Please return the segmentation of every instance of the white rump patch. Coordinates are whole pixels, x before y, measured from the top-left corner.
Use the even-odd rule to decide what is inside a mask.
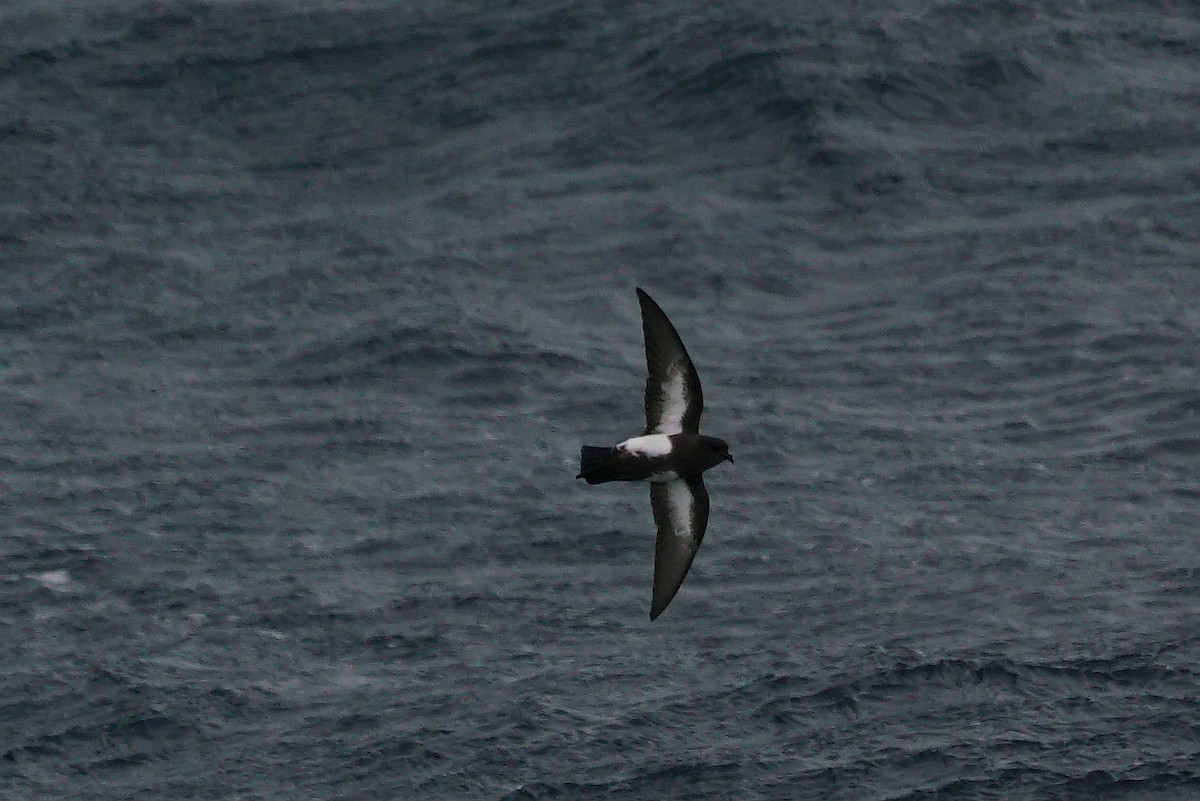
[[[616,445],[619,450],[639,456],[648,457],[659,457],[668,455],[672,448],[669,437],[663,434],[652,434],[630,438]]]
[[[661,417],[655,431],[661,434],[677,434],[682,432],[682,425],[683,417],[687,409],[685,366],[679,362],[674,362],[668,370],[665,381],[660,389],[663,403]]]

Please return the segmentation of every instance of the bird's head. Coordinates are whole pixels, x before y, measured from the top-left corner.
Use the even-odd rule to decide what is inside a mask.
[[[729,451],[728,443],[719,438],[713,437],[704,437],[704,443],[705,453],[707,457],[708,466],[712,467],[726,461],[734,464],[734,459]]]

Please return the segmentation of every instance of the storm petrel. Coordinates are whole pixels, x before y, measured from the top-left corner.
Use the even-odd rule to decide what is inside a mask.
[[[625,440],[612,447],[582,446],[580,477],[593,484],[615,481],[650,481],[650,500],[657,529],[654,576],[650,620],[657,618],[669,604],[683,582],[704,535],[709,515],[709,499],[701,473],[725,461],[734,462],[725,440],[699,434],[698,427],[704,405],[700,380],[678,333],[658,304],[640,288],[636,290],[641,308],[648,372],[645,394],[646,427],[644,433]]]

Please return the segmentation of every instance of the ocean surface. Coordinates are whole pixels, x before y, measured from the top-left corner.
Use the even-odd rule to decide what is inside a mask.
[[[44,0],[0,5],[0,797],[5,801],[151,799],[847,799],[1197,799],[1200,794],[1200,8],[1192,2],[953,0],[762,2],[152,2]],[[704,432],[728,438],[737,461],[708,473],[713,516],[692,572],[664,616],[648,621],[654,529],[645,485],[576,482],[579,445],[612,443],[642,430],[645,369],[635,286],[646,288],[674,320],[705,382]]]

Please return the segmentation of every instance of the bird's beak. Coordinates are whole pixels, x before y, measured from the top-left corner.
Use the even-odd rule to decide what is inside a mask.
[[[734,459],[731,453],[726,455],[727,460],[731,463],[734,463]]]

